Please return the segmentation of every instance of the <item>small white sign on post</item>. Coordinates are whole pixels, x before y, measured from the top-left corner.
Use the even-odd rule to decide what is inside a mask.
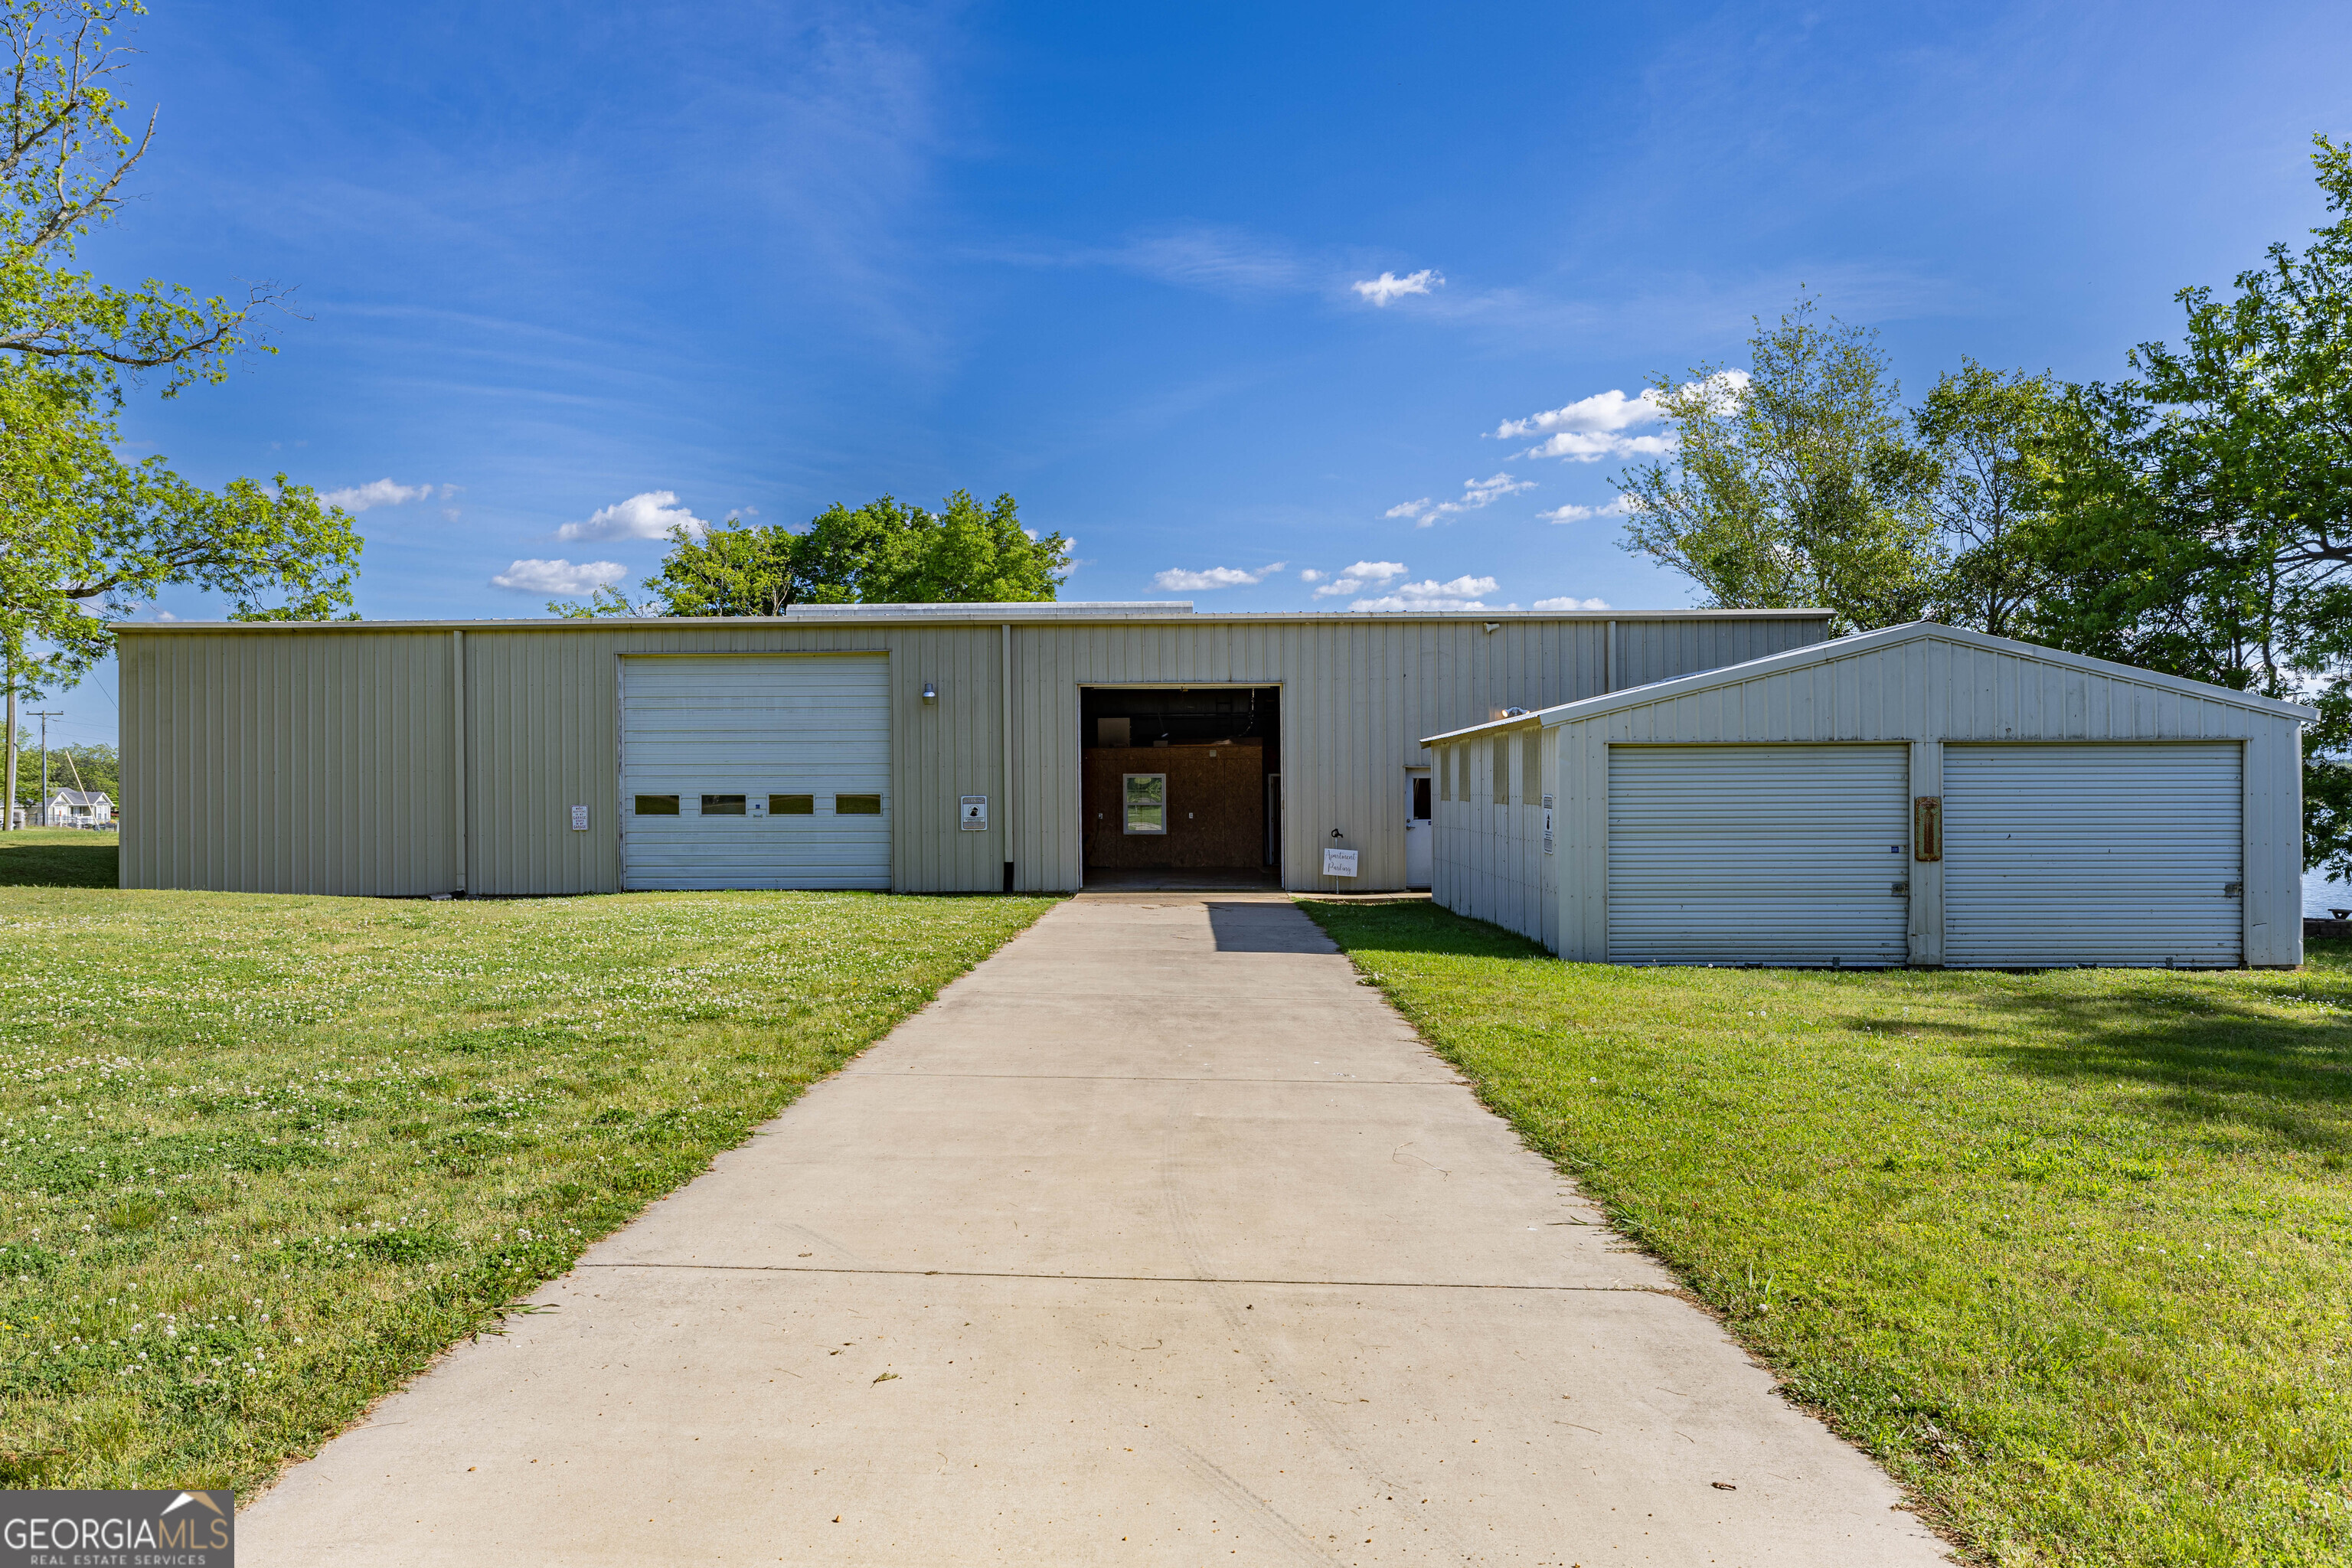
[[[986,831],[988,827],[988,798],[984,795],[967,795],[960,797],[960,816],[959,826],[961,831]]]
[[[586,805],[574,804],[570,806],[571,828],[575,831],[587,831],[590,826],[590,807]]]
[[[1326,848],[1323,853],[1323,874],[1327,876],[1352,878],[1359,875],[1359,850]]]

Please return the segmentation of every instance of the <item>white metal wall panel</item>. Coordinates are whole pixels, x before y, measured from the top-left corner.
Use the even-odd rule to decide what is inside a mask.
[[[1895,888],[1907,880],[1907,752],[1906,746],[1616,746],[1609,749],[1608,942],[1613,963],[1901,965],[1907,954],[1907,900]]]
[[[890,675],[887,656],[635,657],[622,660],[621,721],[622,883],[626,889],[739,888],[888,888],[890,884]],[[771,816],[764,809],[769,794],[814,795],[813,816]],[[678,816],[636,816],[631,806],[638,794],[678,795]],[[838,815],[834,805],[840,795],[878,795],[884,806],[881,816]],[[742,816],[702,816],[699,807],[705,795],[746,796],[750,809]]]
[[[1945,963],[1953,967],[2033,967],[2058,964],[2227,967],[2242,961],[2242,923],[2241,747],[2226,743],[1945,746]]]

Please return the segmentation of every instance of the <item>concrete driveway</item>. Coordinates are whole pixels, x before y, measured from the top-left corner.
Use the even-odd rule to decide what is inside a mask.
[[[1058,908],[879,1044],[533,1298],[551,1309],[456,1352],[240,1516],[247,1563],[1118,1563],[1931,1564],[1947,1559],[1881,1471],[1777,1396],[1769,1379],[1472,1094],[1296,909],[1279,897],[1158,894],[1079,899]]]

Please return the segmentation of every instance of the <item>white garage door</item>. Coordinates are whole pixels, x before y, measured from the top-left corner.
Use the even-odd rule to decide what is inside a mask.
[[[807,888],[887,889],[890,884],[890,718],[887,657],[861,656],[645,657],[624,659],[621,689],[622,878],[625,889]]]
[[[2232,966],[2242,954],[2240,748],[2232,742],[2180,744],[1947,745],[1945,755],[1946,964],[1952,966],[2032,967],[2054,964]]]
[[[1900,965],[1907,960],[1907,746],[1612,746],[1610,752],[1609,940],[1612,963]]]

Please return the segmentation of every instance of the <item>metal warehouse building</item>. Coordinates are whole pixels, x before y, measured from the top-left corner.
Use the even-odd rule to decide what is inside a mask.
[[[120,626],[124,886],[367,895],[544,895],[666,888],[833,887],[929,891],[1061,890],[1136,878],[1260,880],[1302,889],[1392,889],[1430,880],[1432,790],[1421,736],[1819,644],[1827,615],[1795,611],[1542,615],[1194,615],[1188,604],[798,606],[783,617],[443,623],[132,623]],[[1324,875],[1328,849],[1355,853],[1355,878]]]
[[[2023,967],[2052,965],[2291,966],[2301,963],[2301,724],[2315,710],[2005,639],[1921,623],[1826,642],[1429,737],[1436,783],[1434,898],[1447,907],[1523,932],[1565,958],[1615,963]]]

